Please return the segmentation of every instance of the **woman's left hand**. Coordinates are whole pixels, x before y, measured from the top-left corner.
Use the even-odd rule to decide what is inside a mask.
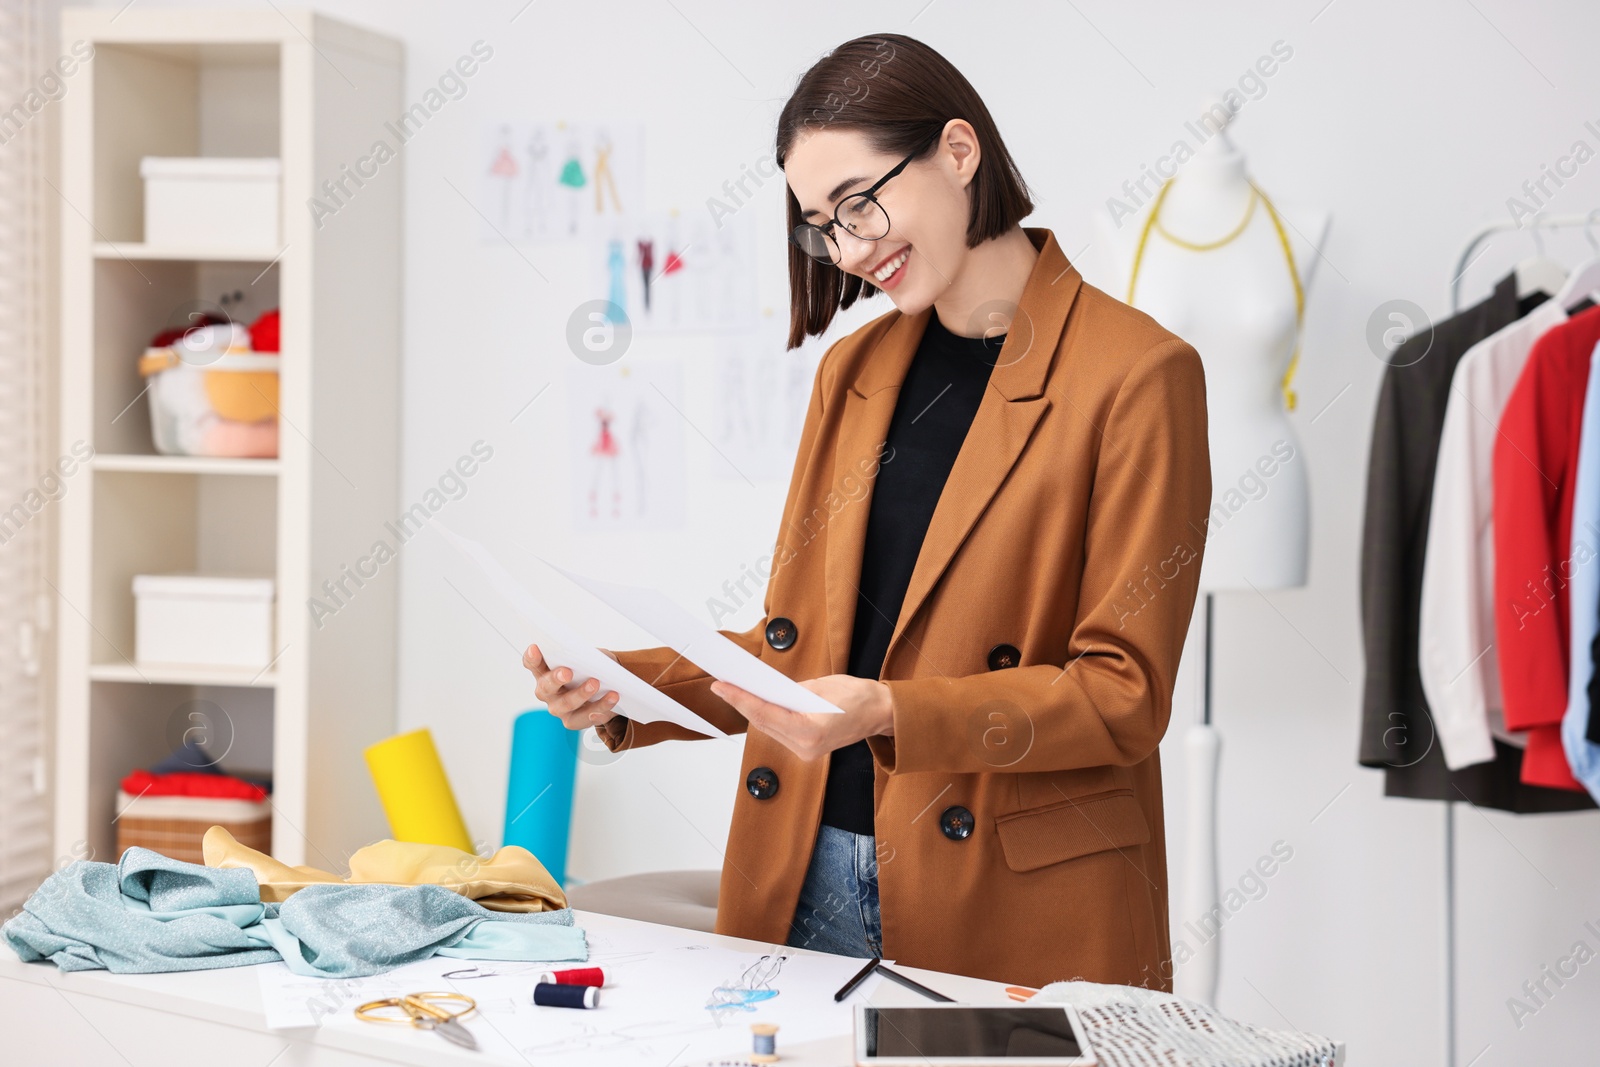
[[[737,686],[719,680],[712,683],[711,691],[729,703],[753,725],[772,735],[801,758],[809,761],[867,737],[893,734],[893,707],[890,687],[878,680],[836,674],[800,682],[802,686],[842,709],[843,714],[801,712],[764,700]]]

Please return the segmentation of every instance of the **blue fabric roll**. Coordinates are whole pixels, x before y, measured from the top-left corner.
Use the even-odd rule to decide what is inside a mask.
[[[520,714],[514,722],[503,840],[504,845],[518,845],[533,853],[557,882],[564,887],[579,739],[577,731],[569,730],[555,716],[542,708]]]
[[[442,885],[321,884],[304,887],[280,904],[262,902],[254,873],[247,868],[214,868],[178,861],[139,846],[126,849],[118,864],[79,860],[49,876],[25,903],[23,911],[0,927],[0,934],[25,963],[49,958],[63,970],[107,969],[115,973],[145,973],[240,966],[282,959],[296,974],[326,977],[370,976],[432,955],[510,960],[586,961],[587,941],[568,909],[534,913],[493,912]]]

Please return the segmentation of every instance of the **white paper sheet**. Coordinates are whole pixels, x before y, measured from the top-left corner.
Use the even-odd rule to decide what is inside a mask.
[[[658,591],[584,576],[551,563],[552,567],[719,680],[734,684],[769,702],[797,711],[841,714],[841,709],[750,653]]]
[[[866,960],[772,946],[767,951],[739,951],[713,944],[714,937],[690,930],[622,921],[586,914],[582,918],[590,948],[590,959],[576,966],[600,966],[607,973],[597,1009],[579,1010],[532,1005],[531,993],[539,972],[574,965],[433,957],[367,978],[339,980],[296,976],[282,963],[260,965],[260,984],[269,1026],[318,1026],[448,1050],[440,1037],[402,1027],[379,1026],[353,1019],[353,1007],[365,1001],[424,990],[455,991],[475,998],[479,1010],[461,1021],[479,1040],[486,1063],[535,1063],[543,1067],[638,1067],[650,1064],[697,1064],[713,1057],[742,1057],[751,1050],[750,1022],[777,1022],[779,1049],[852,1033],[854,1004],[871,998],[883,977],[874,973],[841,1003],[832,994],[861,969]]]
[[[854,1004],[871,997],[882,976],[872,975],[840,1004],[831,996],[865,964],[865,960],[777,948],[770,957],[705,945],[680,944],[632,954],[628,962],[594,960],[608,972],[597,1009],[579,1010],[533,1005],[530,996],[539,972],[563,965],[433,958],[367,978],[343,980],[296,977],[282,963],[261,966],[261,991],[269,1027],[319,1026],[429,1046],[443,1039],[421,1032],[355,1020],[353,1008],[367,1001],[426,990],[461,992],[474,998],[479,1010],[463,1020],[490,1062],[527,1062],[549,1067],[638,1067],[642,1064],[695,1064],[713,1057],[737,1057],[751,1050],[750,1022],[777,1022],[781,1048],[852,1033]],[[459,977],[474,968],[481,977]]]
[[[523,586],[478,542],[455,533],[436,521],[432,524],[453,546],[479,566],[499,594],[534,628],[538,635],[537,643],[548,665],[569,667],[573,673],[572,683],[580,685],[592,677],[600,679],[602,693],[614,689],[620,696],[614,711],[638,722],[668,721],[711,737],[725,737],[725,732],[632,673],[583,638]]]
[[[776,946],[770,955],[692,944],[660,949],[632,964],[606,966],[608,981],[598,1008],[587,1012],[539,1007],[508,1022],[496,1021],[502,1034],[527,1061],[549,1067],[634,1067],[644,1064],[692,1064],[713,1057],[743,1057],[751,1050],[751,1022],[779,1023],[779,1046],[792,1048],[817,1039],[851,1034],[857,997],[870,997],[880,975],[874,975],[842,1003],[833,1002],[833,993],[861,969],[866,960],[822,954],[802,954]],[[513,984],[511,999],[520,1000],[529,983]]]
[[[327,978],[298,975],[282,962],[259,965],[258,978],[267,1028],[273,1029],[318,1026],[332,1018],[352,1012],[357,1004],[432,988],[449,988],[427,985],[429,981],[438,982],[440,974],[455,967],[473,966],[474,961],[455,958],[433,957],[375,975],[357,978]],[[542,969],[571,966],[567,964],[538,963],[527,965]]]

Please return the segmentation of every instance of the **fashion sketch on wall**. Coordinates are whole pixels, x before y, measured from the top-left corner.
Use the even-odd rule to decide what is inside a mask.
[[[644,125],[637,122],[498,121],[488,122],[483,129],[482,165],[478,206],[484,216],[480,239],[486,244],[547,242],[593,238],[610,223],[642,208],[644,176]]]
[[[826,346],[810,344],[785,352],[786,323],[778,314],[764,315],[756,331],[717,337],[715,349],[712,423],[705,428],[719,455],[711,459],[711,475],[722,480],[788,479],[792,470],[818,359]]]
[[[682,368],[679,361],[657,359],[646,361],[627,361],[604,366],[574,365],[567,370],[571,486],[569,496],[573,524],[579,531],[681,528],[685,518],[685,455]]]
[[[756,325],[758,313],[755,222],[750,212],[738,213],[715,220],[701,210],[667,210],[610,221],[591,245],[590,289],[592,297],[610,300],[636,331],[687,332],[719,332],[749,330]]]

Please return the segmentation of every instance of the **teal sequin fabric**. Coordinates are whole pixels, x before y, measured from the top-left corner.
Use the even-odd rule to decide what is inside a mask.
[[[318,884],[300,889],[282,903],[262,903],[254,872],[246,868],[214,868],[177,860],[138,846],[127,849],[117,864],[79,860],[49,876],[28,899],[22,911],[0,927],[0,934],[23,961],[52,960],[63,970],[105,969],[115,973],[146,973],[241,966],[282,959],[296,974],[327,977],[365,977],[434,955],[468,958],[562,962],[588,959],[585,932],[574,924],[570,909],[531,913],[494,912],[442,885]]]

